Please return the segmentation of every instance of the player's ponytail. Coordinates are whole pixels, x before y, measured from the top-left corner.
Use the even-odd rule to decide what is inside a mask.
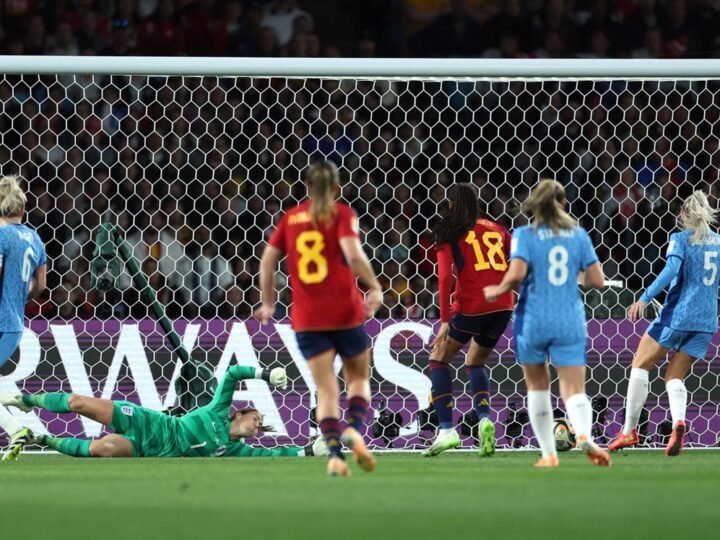
[[[712,208],[705,193],[698,189],[685,199],[682,206],[679,219],[682,228],[694,231],[690,242],[698,242],[710,233],[710,225],[715,221],[718,211]]]
[[[540,182],[532,191],[530,196],[524,205],[525,211],[532,216],[534,229],[543,224],[551,228],[554,233],[558,233],[562,229],[571,229],[576,225],[576,221],[566,212],[563,207],[565,200],[565,191],[563,186],[555,180],[549,179],[545,179]]]
[[[0,217],[4,218],[21,216],[27,201],[26,195],[21,187],[17,176],[12,175],[8,176],[4,176],[0,178]]]
[[[465,233],[473,228],[479,216],[479,197],[477,188],[470,183],[459,183],[450,187],[448,191],[448,204],[441,219],[432,229],[434,244],[452,243],[457,242]]]
[[[337,168],[334,163],[327,161],[322,161],[311,166],[307,174],[306,180],[310,202],[310,207],[309,212],[313,225],[316,226],[320,223],[327,223],[332,219],[336,211],[335,201],[339,182],[339,176]]]

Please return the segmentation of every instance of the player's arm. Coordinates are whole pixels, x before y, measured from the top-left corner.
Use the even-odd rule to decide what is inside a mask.
[[[653,282],[645,291],[641,296],[639,300],[632,304],[628,309],[628,318],[632,321],[639,319],[643,314],[645,308],[652,300],[656,296],[666,288],[679,273],[684,256],[683,245],[680,239],[675,238],[671,235],[670,242],[668,247],[665,267],[663,269]]]
[[[323,437],[318,437],[311,443],[304,447],[291,446],[268,449],[255,447],[238,442],[223,455],[223,457],[302,457],[323,456],[327,455],[327,448]]]
[[[628,318],[632,321],[639,319],[642,315],[646,306],[659,294],[676,278],[680,271],[682,260],[676,256],[669,256],[663,269],[650,286],[645,291],[641,296],[639,300],[632,304],[628,309]]]
[[[528,271],[528,262],[530,258],[528,242],[525,237],[526,235],[524,229],[519,229],[511,239],[510,258],[511,258],[509,267],[499,285],[493,285],[484,287],[483,292],[486,298],[490,302],[494,302],[500,296],[511,290],[517,290],[527,275]]]
[[[584,287],[593,288],[599,288],[604,285],[605,279],[602,268],[589,235],[584,229],[578,228],[581,234],[580,238],[581,246],[581,271],[578,276],[578,283]]]
[[[451,295],[453,282],[452,267],[453,262],[452,249],[449,244],[442,244],[436,249],[438,272],[438,300],[440,313],[441,325],[434,340],[429,347],[433,348],[446,339],[449,333],[449,323],[451,311],[451,303],[450,299]]]
[[[277,296],[275,285],[275,275],[279,261],[282,256],[282,251],[278,248],[269,244],[265,248],[261,259],[260,270],[261,307],[255,311],[254,316],[263,324],[267,323],[274,313]]]
[[[32,300],[40,296],[46,290],[46,279],[47,265],[43,264],[36,269],[29,285],[28,300]]]
[[[264,324],[273,316],[277,297],[275,286],[275,276],[279,262],[285,250],[286,234],[286,215],[280,221],[276,229],[271,236],[264,250],[261,258],[260,273],[261,306],[254,313],[254,317]]]
[[[227,413],[230,408],[237,383],[242,380],[253,379],[261,379],[283,389],[287,387],[287,376],[284,368],[275,368],[271,370],[246,366],[235,365],[229,368],[222,380],[218,386],[212,400],[208,406],[219,413]]]
[[[375,313],[382,303],[382,290],[373,269],[367,256],[363,250],[360,240],[357,236],[344,236],[339,239],[341,250],[351,270],[363,285],[367,287],[369,290],[366,296],[366,307],[367,315],[371,316]]]
[[[496,301],[498,297],[512,290],[517,290],[527,275],[528,271],[528,264],[523,258],[513,258],[508,269],[499,285],[493,285],[484,287],[483,291],[487,300],[490,302]]]
[[[602,267],[599,262],[595,262],[579,274],[578,279],[578,283],[582,286],[588,288],[599,288],[605,285],[605,279]]]

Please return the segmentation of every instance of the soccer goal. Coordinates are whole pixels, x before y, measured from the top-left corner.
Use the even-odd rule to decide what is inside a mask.
[[[277,324],[262,328],[248,317],[259,300],[257,281],[259,254],[280,210],[304,197],[302,172],[313,159],[329,158],[341,166],[342,196],[359,214],[364,244],[386,288],[385,307],[367,326],[373,338],[372,403],[376,415],[369,436],[379,448],[418,449],[433,435],[426,364],[436,317],[436,283],[429,230],[452,182],[472,182],[479,188],[486,213],[512,229],[525,221],[519,209],[530,188],[542,177],[554,177],[566,186],[571,212],[591,234],[609,280],[606,288],[587,294],[590,340],[588,393],[592,397],[599,440],[619,429],[630,358],[648,321],[633,324],[624,319],[625,309],[661,266],[668,234],[675,226],[679,200],[694,188],[704,188],[717,206],[719,194],[720,62],[709,61],[242,59],[160,58],[5,57],[0,59],[0,161],[3,173],[20,173],[27,181],[30,221],[48,245],[50,296],[29,306],[30,321],[17,359],[1,371],[0,390],[16,392],[65,391],[133,401],[158,410],[174,406],[178,359],[125,271],[107,293],[94,290],[89,274],[95,236],[102,222],[112,224],[124,237],[187,349],[221,376],[232,363],[287,367],[293,383],[286,391],[270,390],[263,381],[249,381],[235,393],[238,407],[250,401],[278,431],[256,443],[305,443],[314,433],[315,390],[307,366],[284,319],[290,297],[283,283]],[[520,372],[507,333],[491,362],[492,402],[501,449],[534,446],[527,423]],[[699,360],[688,379],[690,446],[716,446],[720,437],[718,364]],[[663,383],[653,371],[650,397],[641,426],[644,445],[662,445],[669,432]],[[98,436],[100,425],[70,416],[18,413],[32,429],[61,435]],[[457,369],[456,397],[465,448],[473,446],[471,410],[464,371]]]

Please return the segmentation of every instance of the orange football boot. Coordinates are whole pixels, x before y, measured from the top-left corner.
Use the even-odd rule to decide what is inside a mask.
[[[673,428],[670,439],[665,451],[666,456],[671,457],[677,456],[681,453],[683,448],[685,435],[688,430],[684,421],[678,421]]]
[[[328,462],[327,471],[329,476],[343,476],[347,477],[351,476],[351,471],[346,461],[338,457],[331,457]]]
[[[371,472],[375,470],[376,466],[376,461],[366,446],[362,436],[358,431],[351,427],[347,427],[342,433],[341,440],[353,453],[354,459],[360,468],[367,472]]]
[[[559,466],[559,460],[556,454],[551,456],[543,457],[536,462],[534,466],[536,468],[553,468]]]
[[[639,438],[637,430],[633,430],[629,435],[625,435],[622,431],[609,443],[607,447],[609,451],[613,452],[624,448],[636,445],[639,443]]]
[[[584,435],[577,438],[577,448],[586,453],[586,454],[593,464],[597,466],[611,466],[611,461],[609,453],[601,448],[595,443],[589,440]]]

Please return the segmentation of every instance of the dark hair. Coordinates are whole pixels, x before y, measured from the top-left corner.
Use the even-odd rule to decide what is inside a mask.
[[[309,214],[314,226],[317,226],[319,222],[326,223],[330,221],[336,212],[335,201],[336,194],[335,189],[339,184],[339,177],[337,168],[334,163],[327,161],[322,161],[312,165],[308,171],[306,180],[310,202]]]
[[[242,415],[250,413],[255,412],[262,416],[262,415],[256,408],[252,407],[245,407],[247,408],[240,409],[235,412],[232,417],[232,420],[237,419],[238,415],[242,416]],[[259,431],[264,432],[272,432],[275,430],[272,426],[264,424],[260,426]]]
[[[444,209],[442,219],[432,228],[433,240],[435,244],[450,243],[456,242],[468,231],[472,229],[480,216],[479,205],[479,196],[477,188],[473,185],[468,183],[459,183],[449,187],[447,198],[448,205]]]

